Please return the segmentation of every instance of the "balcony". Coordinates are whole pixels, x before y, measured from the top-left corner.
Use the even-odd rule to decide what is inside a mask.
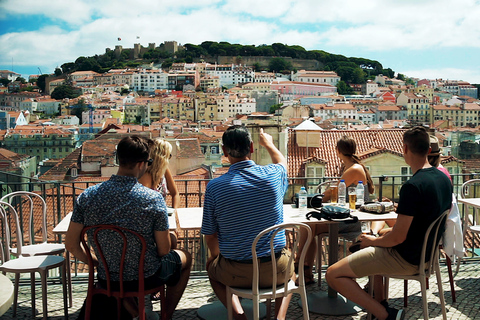
[[[183,248],[192,253],[194,260],[191,276],[186,290],[174,315],[174,319],[196,319],[198,308],[216,299],[205,272],[205,257],[201,247],[201,237],[198,229],[180,229],[178,247]],[[2,195],[15,190],[26,190],[39,192],[46,199],[49,210],[48,222],[50,230],[72,209],[72,205],[78,195],[84,190],[98,182],[46,182],[23,178],[19,183],[20,177],[13,175],[4,175],[1,191]],[[441,268],[447,306],[447,318],[452,319],[472,319],[478,316],[478,310],[470,306],[480,304],[480,283],[478,279],[478,256],[472,255],[466,258],[455,278],[457,294],[457,302],[452,305],[447,269],[442,259]],[[73,291],[73,306],[69,310],[70,317],[76,318],[86,296],[87,290],[87,270],[85,265],[72,259]],[[181,197],[181,207],[202,207],[205,190],[208,180],[176,180]],[[398,189],[407,176],[382,176],[373,178],[379,197],[387,197],[394,201],[398,200]],[[52,276],[48,288],[49,317],[63,318],[63,297],[58,279]],[[409,306],[407,310],[408,318],[415,319],[422,317],[421,296],[417,293],[421,290],[416,282],[409,281]],[[19,301],[18,318],[30,317],[31,307],[29,279],[21,279]],[[390,304],[398,308],[403,305],[403,281],[391,280],[390,287]],[[314,178],[290,178],[290,185],[285,198],[285,203],[290,203],[292,195],[303,185],[310,186],[309,181]],[[301,310],[297,303],[298,296],[294,295],[287,315],[288,319],[301,316]],[[307,287],[307,293],[316,292],[327,288],[324,278],[326,266],[322,266],[322,275],[321,286],[313,285]],[[454,174],[454,192],[458,194],[462,181],[475,177]],[[429,304],[439,304],[434,278],[429,292]],[[430,309],[431,319],[442,319],[440,308]],[[310,313],[311,319],[345,319],[345,317],[329,317]],[[480,241],[467,241],[470,249],[477,249]],[[364,319],[366,314],[362,311],[348,319]],[[39,313],[41,312],[41,298],[38,292],[36,305]],[[339,252],[340,258],[344,255],[349,244],[344,244]],[[12,310],[9,310],[1,319],[12,319]],[[361,287],[367,282],[366,277],[358,280]],[[314,179],[322,182],[331,178],[322,177]],[[159,311],[159,303],[154,303],[154,310]],[[52,236],[51,242],[61,240]],[[166,202],[171,204],[171,199],[167,196]],[[461,205],[461,214],[465,213]]]

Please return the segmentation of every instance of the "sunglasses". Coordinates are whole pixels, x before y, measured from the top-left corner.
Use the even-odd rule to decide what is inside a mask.
[[[144,162],[147,162],[148,166],[151,166],[154,160],[153,159],[149,159]]]

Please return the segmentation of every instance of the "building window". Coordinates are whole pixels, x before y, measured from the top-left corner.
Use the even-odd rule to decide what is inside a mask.
[[[308,165],[306,169],[306,177],[309,178],[319,178],[323,177],[323,167],[321,167],[317,165]],[[313,190],[314,191],[320,182],[320,179],[308,179],[307,183],[309,187],[309,191]]]

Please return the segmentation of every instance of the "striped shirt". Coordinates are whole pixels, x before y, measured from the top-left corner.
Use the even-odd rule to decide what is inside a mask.
[[[253,160],[245,160],[232,165],[227,173],[209,182],[206,189],[201,232],[206,235],[212,235],[217,233],[220,251],[225,258],[236,260],[245,260],[252,259],[251,248],[253,241],[258,233],[269,227],[283,222],[283,198],[288,185],[286,169],[282,164],[272,164],[265,166],[256,165]],[[257,256],[261,257],[270,254],[270,250],[268,242],[270,237],[264,237],[257,244]],[[280,232],[276,236],[274,249],[277,253],[286,245],[285,234]]]

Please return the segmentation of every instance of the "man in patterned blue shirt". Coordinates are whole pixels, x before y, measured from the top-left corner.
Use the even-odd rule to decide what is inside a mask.
[[[266,166],[257,165],[251,159],[253,143],[247,128],[243,126],[232,126],[222,136],[223,152],[228,158],[231,165],[227,173],[209,182],[205,195],[203,218],[201,231],[206,237],[206,241],[211,254],[207,262],[207,270],[212,287],[220,301],[226,306],[226,286],[251,288],[253,268],[252,263],[251,246],[257,234],[267,228],[283,222],[283,198],[288,185],[286,169],[286,159],[274,145],[271,136],[260,129],[259,144],[267,149],[273,163]],[[260,287],[267,287],[272,285],[272,267],[271,254],[267,239],[262,239],[257,248],[257,253],[260,260]],[[275,242],[276,261],[279,281],[282,282],[286,273],[293,277],[295,273],[286,266],[291,253],[285,249],[286,242],[284,233],[278,233]],[[286,313],[291,296],[284,299],[280,298],[275,302],[277,319],[285,319]],[[234,319],[247,319],[240,304],[238,297],[233,297]]]
[[[146,289],[154,287],[163,283],[167,285],[166,296],[166,312],[169,320],[170,319],[183,293],[189,278],[191,263],[191,256],[188,252],[180,250],[171,250],[171,239],[169,233],[168,219],[165,202],[161,194],[140,184],[137,179],[143,175],[151,161],[149,157],[149,147],[152,141],[135,135],[123,138],[117,146],[117,155],[119,163],[119,168],[117,174],[112,176],[109,180],[86,189],[76,200],[70,225],[66,237],[66,248],[79,260],[87,262],[87,257],[80,243],[80,236],[82,229],[86,226],[105,224],[120,226],[137,232],[143,236],[147,245],[145,260],[145,283]],[[128,255],[125,259],[124,281],[138,281],[138,261],[140,246],[129,247]],[[118,258],[118,263],[110,263],[114,266],[120,265],[119,240],[113,237],[106,240],[102,245],[106,253],[111,253],[111,262]],[[99,281],[105,280],[105,272],[100,264],[98,272]],[[112,273],[112,280],[118,280],[118,274]]]

